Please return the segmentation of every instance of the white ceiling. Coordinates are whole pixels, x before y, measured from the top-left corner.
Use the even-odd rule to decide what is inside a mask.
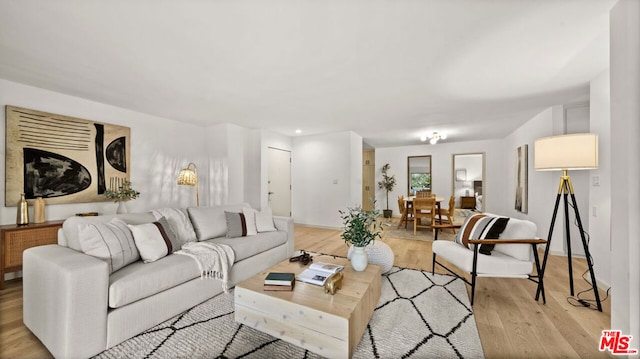
[[[227,0],[130,0],[98,1],[0,0],[0,77],[14,81],[133,110],[200,125],[231,123],[250,128],[264,128],[294,136],[295,129],[302,129],[302,135],[351,130],[375,147],[418,144],[420,135],[433,131],[448,132],[448,142],[504,137],[547,106],[588,100],[588,82],[608,67],[608,13],[616,0]]]

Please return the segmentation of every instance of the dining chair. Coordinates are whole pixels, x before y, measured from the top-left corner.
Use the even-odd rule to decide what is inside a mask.
[[[430,228],[435,233],[434,227],[436,214],[436,201],[434,197],[429,197],[427,198],[415,198],[413,201],[414,230],[414,236],[417,232],[417,228]],[[422,220],[427,220],[425,219],[429,219],[429,223],[428,225]]]
[[[448,208],[444,209],[441,209],[440,217],[441,223],[446,223],[451,225],[455,224],[453,222],[455,214],[455,196],[451,196],[449,200]],[[454,234],[457,232],[455,232],[455,228],[450,228],[452,229]]]
[[[432,196],[431,191],[429,190],[421,190],[416,192],[416,198],[427,198]]]
[[[407,207],[405,203],[405,199],[403,195],[398,196],[398,204],[399,210],[401,214],[401,218],[400,220],[397,228],[401,227],[404,222],[405,225],[405,229],[407,229],[409,221],[413,221],[413,212],[408,208]]]

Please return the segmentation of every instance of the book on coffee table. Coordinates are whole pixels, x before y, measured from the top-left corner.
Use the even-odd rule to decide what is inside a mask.
[[[344,268],[344,266],[330,263],[317,262],[312,264],[299,275],[296,279],[300,281],[320,286],[324,285],[326,279],[334,273],[342,271]]]
[[[263,288],[264,291],[292,291],[294,288],[295,284],[290,284],[292,285],[264,285]],[[295,282],[296,281],[292,282],[295,283]]]
[[[295,280],[295,274],[293,273],[274,272],[270,272],[265,278],[264,285],[267,286],[292,286]]]

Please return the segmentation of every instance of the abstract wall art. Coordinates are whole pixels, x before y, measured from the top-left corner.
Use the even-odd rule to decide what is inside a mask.
[[[520,212],[524,213],[528,213],[528,145],[525,144],[517,148],[516,153],[516,186],[515,209]]]
[[[6,156],[5,167],[5,206],[15,206],[23,192],[28,200],[43,197],[48,204],[61,203],[77,203],[107,201],[103,192],[113,184],[130,178],[130,128],[77,118],[11,106],[6,106],[6,127],[5,150]]]

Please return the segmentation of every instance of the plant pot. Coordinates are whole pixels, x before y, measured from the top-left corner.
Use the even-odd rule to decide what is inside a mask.
[[[383,210],[383,217],[386,218],[391,218],[392,216],[392,210],[390,209],[387,209]]]
[[[354,270],[359,272],[363,271],[367,268],[368,262],[368,256],[365,251],[365,247],[354,246],[353,251],[351,255],[351,264]]]

